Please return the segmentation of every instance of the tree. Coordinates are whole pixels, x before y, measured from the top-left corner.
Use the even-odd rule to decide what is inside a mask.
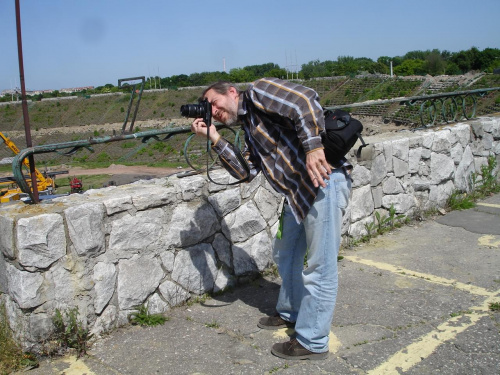
[[[426,71],[425,66],[425,61],[417,59],[413,60],[406,60],[400,65],[394,68],[394,70],[395,74],[404,76],[409,75],[425,74]]]
[[[441,55],[439,51],[435,50],[429,54],[426,58],[426,69],[429,74],[434,76],[436,75],[443,74],[445,69],[446,64]]]

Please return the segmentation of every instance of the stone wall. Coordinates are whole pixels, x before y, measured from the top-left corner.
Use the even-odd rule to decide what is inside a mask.
[[[12,327],[28,349],[35,350],[50,336],[55,309],[78,308],[82,320],[92,332],[97,334],[128,322],[128,316],[142,304],[146,304],[151,313],[163,313],[197,295],[217,292],[238,283],[247,281],[272,264],[271,243],[276,231],[281,200],[261,176],[250,183],[229,187],[209,183],[202,175],[180,179],[173,177],[90,191],[80,195],[73,195],[30,206],[19,203],[0,206],[0,300],[5,304]],[[354,160],[352,199],[343,223],[343,235],[357,238],[366,233],[365,224],[373,222],[375,212],[386,212],[392,205],[398,214],[410,215],[443,205],[453,189],[468,190],[469,175],[485,164],[490,154],[500,158],[500,118],[484,118],[435,131],[397,133],[385,139],[369,139],[370,146],[364,151],[361,160]],[[212,177],[225,184],[232,179],[223,171],[215,171]]]

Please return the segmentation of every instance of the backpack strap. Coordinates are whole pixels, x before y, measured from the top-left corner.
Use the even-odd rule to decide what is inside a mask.
[[[361,157],[361,153],[362,149],[363,148],[369,145],[365,143],[361,135],[362,134],[358,132],[356,134],[361,142],[362,144],[358,149],[356,153],[356,157],[359,159]]]

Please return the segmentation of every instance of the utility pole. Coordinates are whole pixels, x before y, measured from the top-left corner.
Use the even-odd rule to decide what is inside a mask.
[[[20,9],[19,0],[16,0],[15,4],[16,14],[17,41],[18,47],[19,70],[22,99],[22,109],[24,122],[26,141],[27,148],[32,147],[32,142],[30,128],[28,108],[26,97],[25,83],[24,78],[24,70],[22,46],[21,26]],[[34,158],[32,154],[28,158],[30,167],[31,183],[34,201],[33,203],[39,203],[39,199],[37,181]]]

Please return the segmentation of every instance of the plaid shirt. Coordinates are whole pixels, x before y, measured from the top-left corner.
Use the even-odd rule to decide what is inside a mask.
[[[240,94],[238,106],[238,117],[244,122],[245,146],[242,153],[250,168],[250,177],[235,155],[238,150],[231,144],[221,137],[212,148],[218,153],[223,164],[233,177],[240,179],[247,177],[251,180],[261,171],[275,190],[285,196],[299,224],[306,216],[317,195],[319,188],[314,187],[306,168],[306,154],[317,149],[323,149],[320,133],[324,130],[324,117],[317,93],[310,88],[274,78],[264,78],[256,81],[244,92]]]

